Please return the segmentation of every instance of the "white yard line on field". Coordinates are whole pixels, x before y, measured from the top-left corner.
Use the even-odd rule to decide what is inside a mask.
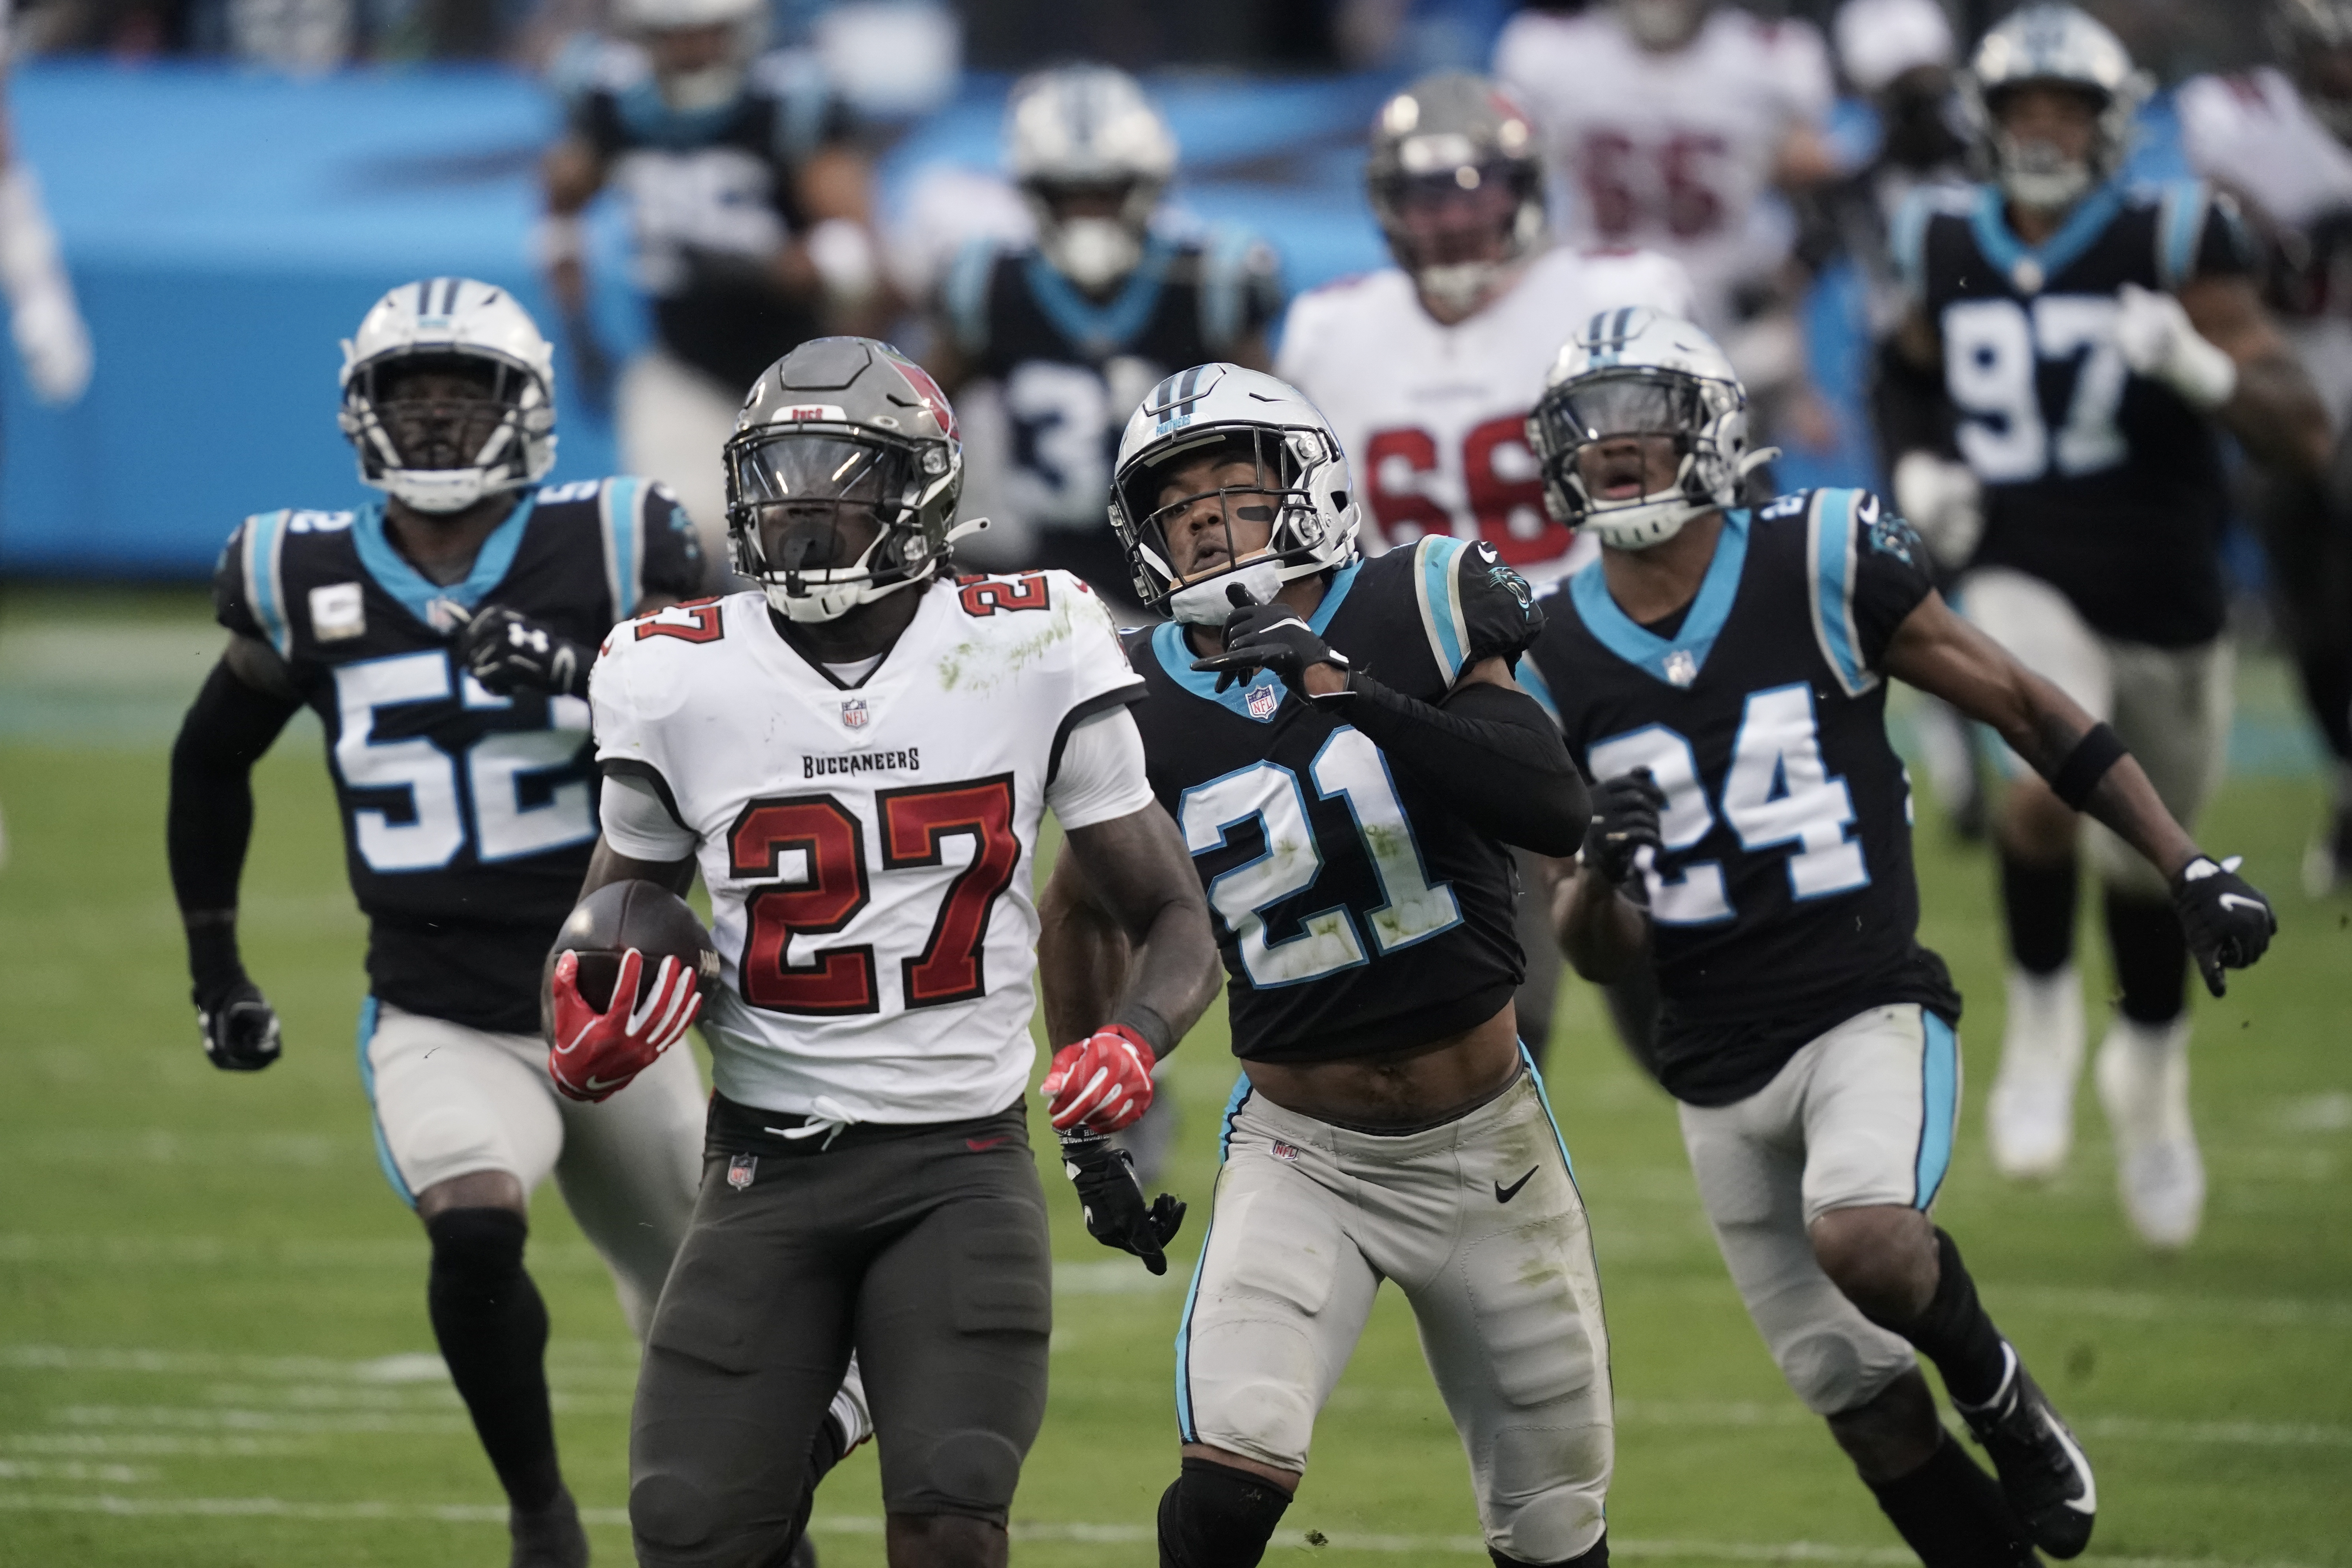
[[[131,1518],[272,1518],[300,1521],[403,1521],[504,1525],[508,1512],[502,1505],[397,1503],[386,1501],[306,1502],[269,1498],[131,1499],[110,1494],[78,1495],[0,1491],[0,1511],[83,1513]],[[1885,1565],[1894,1568],[1916,1560],[1901,1550],[1808,1542],[1740,1542],[1612,1538],[1612,1556],[1736,1563],[1817,1563]],[[1286,1531],[1276,1535],[1276,1547],[1404,1555],[1485,1556],[1486,1545],[1477,1536]],[[1017,1542],[1148,1545],[1156,1536],[1150,1524],[1015,1521],[1009,1532]],[[2094,1556],[2080,1559],[2085,1568],[2299,1568],[2288,1563],[2237,1563],[2219,1560]],[[820,1534],[880,1535],[884,1521],[870,1517],[817,1515],[811,1530]],[[625,1510],[582,1509],[583,1522],[602,1527],[625,1527]]]

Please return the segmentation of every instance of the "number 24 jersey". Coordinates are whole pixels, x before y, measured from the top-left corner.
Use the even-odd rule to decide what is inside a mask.
[[[644,779],[698,841],[697,860],[711,897],[724,984],[704,1004],[718,1090],[739,1104],[844,1121],[930,1123],[993,1114],[1017,1100],[1028,1082],[1037,918],[1031,894],[1034,847],[1064,748],[1077,723],[1143,695],[1099,600],[1075,577],[1055,572],[929,584],[908,627],[864,679],[849,687],[785,643],[758,592],[685,605],[614,628],[591,677],[598,758],[605,772]]]
[[[1570,750],[1595,782],[1647,767],[1664,794],[1661,850],[1644,868],[1663,1006],[1656,1061],[1668,1091],[1696,1105],[1730,1104],[1761,1089],[1811,1039],[1869,1007],[1914,1001],[1958,1020],[1959,1000],[1938,957],[1917,945],[1908,778],[1886,738],[1882,659],[1896,627],[1931,592],[1928,559],[1916,534],[1864,491],[1828,489],[1791,494],[1754,511],[1727,512],[1711,566],[1679,624],[1664,632],[1632,621],[1613,602],[1598,561],[1544,597],[1545,628],[1521,667],[1521,681],[1558,715]]]

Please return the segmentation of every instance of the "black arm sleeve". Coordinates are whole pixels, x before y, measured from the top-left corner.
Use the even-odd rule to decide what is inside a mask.
[[[1892,337],[1880,344],[1873,398],[1873,415],[1879,435],[1882,460],[1888,472],[1906,452],[1924,448],[1948,458],[1957,456],[1953,414],[1940,373],[1913,363]]]
[[[253,818],[249,772],[300,706],[297,700],[263,692],[236,679],[225,659],[216,665],[187,714],[172,752],[166,848],[176,900],[184,913],[234,910]],[[200,994],[242,978],[232,924],[221,921],[190,931],[190,961]]]
[[[1556,727],[1531,697],[1508,686],[1476,681],[1454,689],[1440,707],[1415,700],[1360,672],[1352,677],[1344,711],[1354,725],[1476,829],[1502,841],[1552,857],[1570,857],[1581,847],[1590,808],[1585,784]]]

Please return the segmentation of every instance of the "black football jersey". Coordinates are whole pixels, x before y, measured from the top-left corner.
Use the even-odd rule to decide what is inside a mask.
[[[667,350],[732,390],[748,387],[770,363],[820,331],[814,302],[786,297],[768,279],[772,256],[806,225],[794,188],[799,169],[816,151],[850,134],[849,116],[813,56],[783,50],[755,61],[747,91],[731,102],[700,113],[673,110],[665,104],[641,53],[625,45],[603,49],[567,96],[570,128],[604,163],[611,181],[630,201],[640,287],[648,291],[655,330]]]
[[[1665,795],[1661,851],[1644,870],[1662,1007],[1655,1066],[1668,1091],[1696,1105],[1727,1105],[1759,1089],[1811,1039],[1870,1006],[1920,1002],[1957,1023],[1960,1002],[1938,957],[1917,944],[1908,778],[1885,735],[1880,661],[1896,626],[1931,591],[1930,560],[1916,534],[1865,491],[1828,489],[1787,495],[1759,510],[1727,512],[1710,569],[1679,624],[1666,636],[1632,621],[1610,595],[1598,561],[1545,595],[1546,627],[1522,664],[1520,680],[1558,715],[1570,752],[1596,782],[1647,766]]]
[[[1234,1051],[1246,1061],[1307,1061],[1373,1055],[1438,1040],[1483,1022],[1507,1004],[1524,972],[1513,919],[1514,870],[1507,850],[1456,816],[1423,781],[1415,767],[1444,767],[1443,758],[1395,763],[1337,711],[1306,702],[1263,669],[1219,694],[1215,674],[1196,672],[1183,626],[1171,622],[1123,634],[1128,650],[1152,699],[1134,706],[1153,791],[1182,832],[1206,891],[1225,965]],[[1434,704],[1465,668],[1486,657],[1516,658],[1541,623],[1524,583],[1486,545],[1431,535],[1415,546],[1338,570],[1309,624],[1335,649],[1392,689]]]
[[[453,607],[501,604],[592,647],[649,592],[686,597],[700,593],[705,569],[692,527],[666,489],[627,477],[530,489],[487,539],[464,582],[440,586],[425,578],[390,542],[381,503],[352,511],[282,510],[248,517],[231,536],[215,574],[215,616],[231,632],[268,643],[286,661],[303,700],[320,715],[346,837],[348,876],[371,927],[368,964],[373,994],[405,1010],[484,1029],[536,1033],[540,965],[576,898],[598,830],[588,703],[530,691],[499,698],[478,685],[452,651]]]
[[[1958,449],[1985,487],[1985,531],[1973,563],[2010,567],[2045,580],[2066,595],[2091,626],[2111,637],[2166,647],[2188,647],[2215,638],[2222,628],[2223,595],[2217,550],[2228,503],[2224,472],[2213,425],[2167,385],[2129,373],[2114,333],[2122,285],[2170,291],[2195,279],[2251,274],[2255,256],[2231,205],[2200,182],[2144,187],[2110,184],[2083,200],[2061,229],[2037,247],[2026,247],[2010,228],[1997,187],[1922,195],[1897,217],[1895,252],[1911,292],[1941,334],[1947,391],[1958,416]]]
[[[1280,312],[1284,299],[1277,261],[1269,247],[1244,233],[1217,231],[1199,239],[1148,238],[1141,262],[1109,300],[1096,300],[1084,294],[1033,247],[1007,250],[992,240],[975,240],[960,253],[944,286],[942,300],[949,331],[971,374],[999,385],[1009,429],[1005,499],[1010,510],[1039,529],[1037,563],[1066,569],[1121,595],[1131,593],[1129,567],[1106,517],[1110,475],[1119,437],[1129,417],[1151,387],[1177,370],[1227,358]]]

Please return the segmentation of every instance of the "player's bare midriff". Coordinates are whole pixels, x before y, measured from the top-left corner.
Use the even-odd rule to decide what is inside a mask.
[[[1323,1121],[1359,1128],[1401,1131],[1440,1123],[1488,1100],[1510,1083],[1522,1065],[1514,1007],[1507,1002],[1497,1013],[1471,1029],[1406,1050],[1310,1063],[1247,1062],[1244,1068],[1254,1088],[1281,1108]]]

